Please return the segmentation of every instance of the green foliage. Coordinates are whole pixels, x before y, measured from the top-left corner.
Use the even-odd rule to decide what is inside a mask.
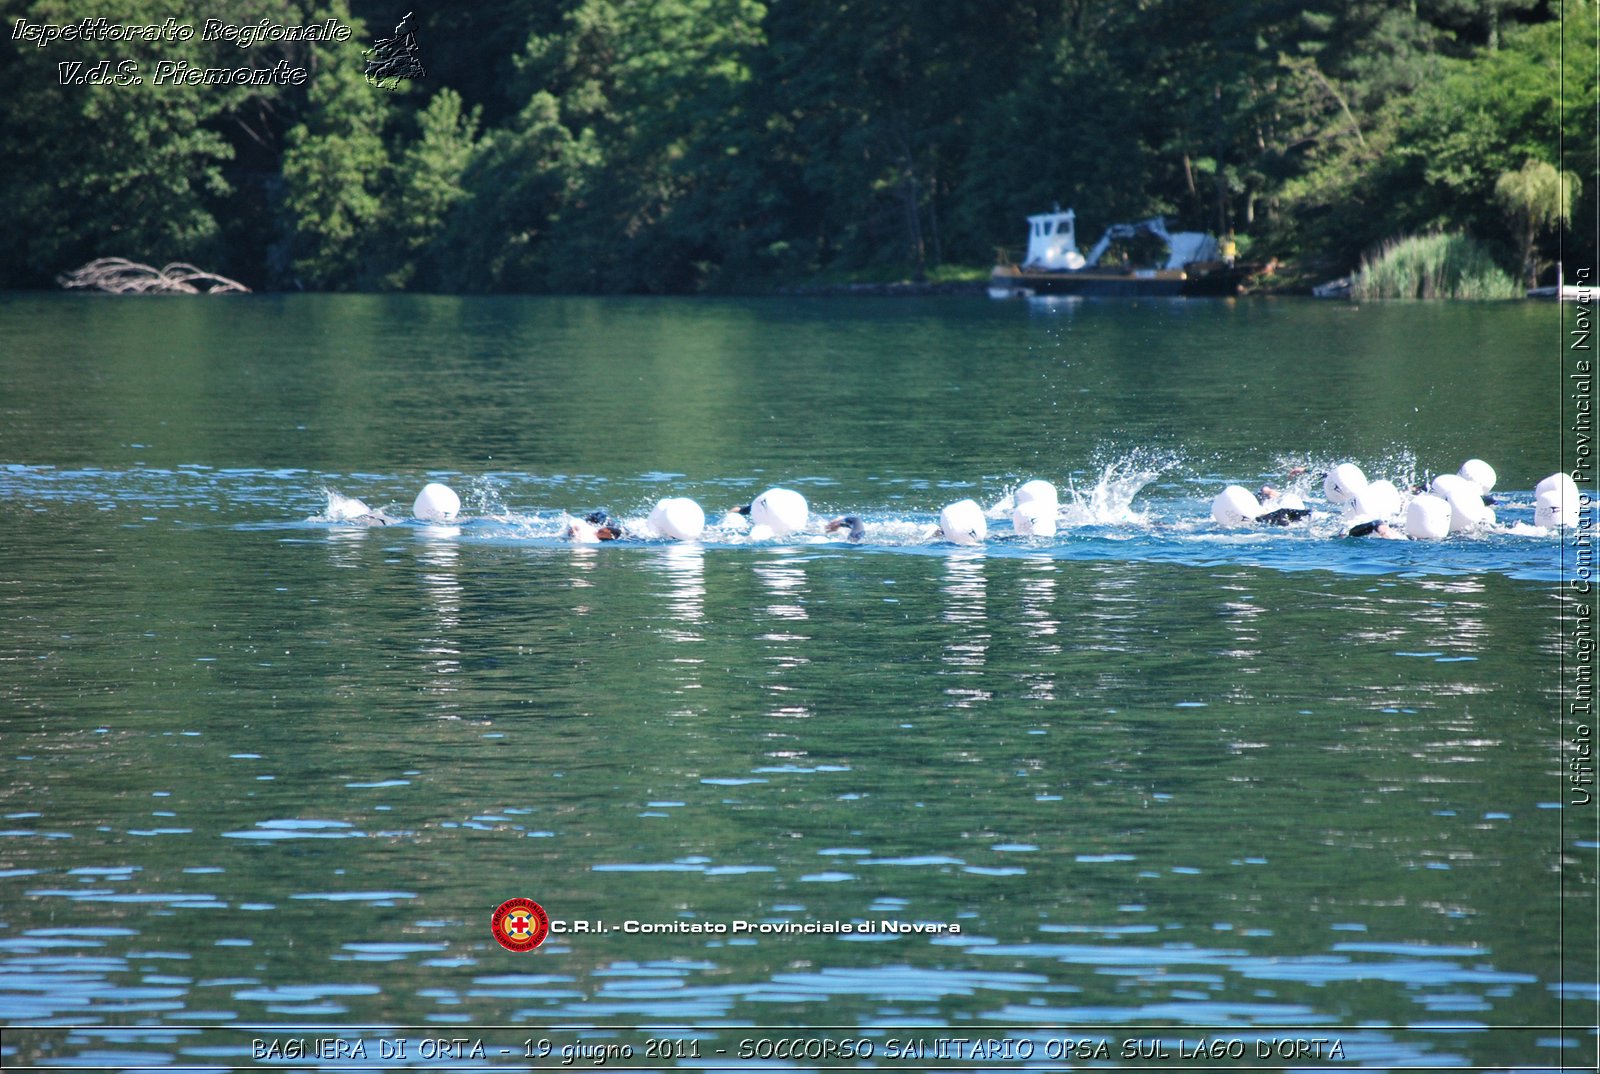
[[[595,155],[593,134],[573,135],[559,120],[559,103],[550,93],[535,92],[511,125],[487,133],[474,147],[461,180],[468,195],[450,216],[439,244],[446,255],[441,257],[440,277],[443,288],[462,291],[539,291],[549,289],[540,266],[549,231],[569,186],[568,178]]]
[[[378,267],[369,259],[383,207],[379,196],[389,182],[390,153],[383,140],[383,128],[389,113],[389,93],[369,85],[364,75],[363,40],[359,35],[344,44],[318,51],[319,62],[308,98],[305,120],[288,131],[282,169],[284,182],[283,211],[285,216],[287,275],[294,286],[315,290],[350,290],[370,288],[378,276]],[[336,1],[335,11],[349,18]]]
[[[221,48],[198,41],[186,42],[130,42],[112,54],[100,43],[61,40],[44,49],[29,43],[7,43],[3,68],[9,100],[0,112],[0,157],[8,163],[0,172],[0,286],[42,282],[98,256],[122,256],[159,263],[181,257],[214,255],[219,228],[213,207],[230,192],[222,167],[235,153],[215,125],[242,104],[246,90],[154,84],[157,60],[187,61],[202,67],[217,61]],[[84,14],[63,0],[39,0],[8,10],[7,30],[19,16],[35,24],[73,22]],[[188,20],[188,6],[176,0],[132,0],[118,9],[119,20],[156,24],[170,16]],[[107,84],[62,85],[62,79],[88,74],[103,60],[110,60]]]
[[[764,184],[775,193],[784,236],[794,244],[782,251],[806,267],[845,269],[884,264],[917,275],[947,259],[985,258],[997,237],[1013,242],[1021,224],[1016,188],[1044,177],[1016,166],[1049,152],[1036,136],[1062,125],[1061,97],[1041,107],[1049,117],[1019,141],[997,146],[992,135],[1013,116],[994,105],[1014,91],[1024,71],[1043,86],[1051,82],[1049,48],[1065,28],[1063,4],[1036,1],[986,7],[945,0],[911,7],[891,0],[836,0],[812,5],[775,7],[766,27],[771,43],[756,68],[756,100],[767,117],[763,156],[784,166],[772,168]],[[1046,197],[1062,195],[1048,181]]]
[[[1570,219],[1575,183],[1570,173],[1561,173],[1548,163],[1530,158],[1518,171],[1502,173],[1495,186],[1497,200],[1512,214],[1532,230],[1541,231],[1558,224],[1564,224]]]
[[[1464,235],[1434,234],[1391,240],[1364,261],[1353,283],[1352,293],[1359,299],[1500,299],[1520,297],[1521,291],[1515,281],[1497,265],[1481,244]]]
[[[1514,233],[1520,239],[1522,272],[1531,287],[1536,280],[1539,266],[1534,252],[1536,241],[1540,234],[1570,221],[1576,181],[1570,173],[1563,173],[1548,163],[1530,158],[1516,171],[1503,173],[1496,182],[1495,197],[1505,210]]]
[[[1572,262],[1594,264],[1600,255],[1594,243],[1600,232],[1600,199],[1595,196],[1600,187],[1600,82],[1595,78],[1595,58],[1600,55],[1600,26],[1594,0],[1582,3],[1567,0],[1559,38],[1561,113],[1562,120],[1561,145],[1565,155],[1558,158],[1552,146],[1541,147],[1550,155],[1543,157],[1571,175],[1578,193],[1568,228],[1568,242],[1564,253]]]
[[[402,150],[384,214],[382,234],[387,241],[381,253],[385,263],[380,285],[385,289],[402,289],[413,284],[436,289],[445,271],[438,246],[452,211],[469,196],[462,182],[474,150],[478,113],[464,114],[460,96],[448,88],[435,95],[418,117],[419,137]]]
[[[1537,269],[1556,230],[1499,178],[1539,161],[1587,191],[1600,186],[1594,0],[1138,0],[1015,0],[995,6],[956,0],[818,0],[804,4],[749,0],[507,0],[421,14],[418,38],[429,77],[391,94],[365,82],[361,52],[375,37],[339,0],[256,0],[229,19],[302,25],[335,17],[356,32],[347,46],[103,43],[0,50],[0,72],[14,96],[1,115],[0,284],[39,284],[97,254],[190,259],[248,280],[311,288],[673,292],[764,288],[776,279],[937,277],[943,264],[971,265],[1022,239],[1023,217],[1057,203],[1075,208],[1087,241],[1108,224],[1164,214],[1172,227],[1238,233],[1255,259],[1296,258],[1343,272],[1388,235],[1442,231],[1473,235],[1504,263]],[[179,58],[201,66],[268,65],[283,56],[312,70],[305,87],[63,87],[55,64],[104,55],[146,63]],[[1565,236],[1569,260],[1594,259],[1595,200],[1578,198]],[[198,21],[181,0],[129,0],[116,15],[125,22]],[[82,18],[62,0],[5,0],[32,23]],[[385,33],[397,13],[360,0]]]
[[[1419,68],[1431,73],[1410,92],[1387,97],[1370,115],[1365,151],[1348,148],[1286,187],[1288,211],[1300,221],[1296,245],[1322,245],[1344,259],[1396,232],[1454,230],[1473,234],[1509,256],[1514,243],[1495,195],[1496,177],[1530,157],[1553,157],[1559,138],[1557,129],[1561,83],[1558,63],[1560,25],[1550,23],[1499,32],[1500,48],[1459,58],[1436,54]]]
[[[972,153],[956,191],[953,221],[979,241],[957,247],[958,254],[971,257],[987,252],[983,244],[1015,245],[1024,238],[1024,217],[1057,203],[1073,207],[1092,242],[1092,227],[1172,211],[1175,198],[1126,180],[1130,175],[1148,174],[1162,167],[1162,155],[1153,145],[1143,107],[1160,91],[1139,72],[1133,20],[1127,8],[1116,8],[1064,35],[1051,53],[1037,58],[1017,85],[979,105]],[[1050,161],[1049,167],[1034,166],[1033,160]]]

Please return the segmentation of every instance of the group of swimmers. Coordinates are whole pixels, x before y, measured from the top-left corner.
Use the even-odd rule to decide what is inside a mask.
[[[1321,475],[1328,503],[1339,509],[1341,536],[1434,540],[1495,525],[1495,470],[1481,459],[1468,459],[1455,474],[1443,474],[1405,496],[1393,482],[1383,479],[1369,481],[1358,464],[1342,462]],[[981,545],[989,539],[989,519],[1009,519],[1013,536],[1055,537],[1060,504],[1055,484],[1036,478],[1024,483],[986,511],[970,497],[945,505],[924,537],[965,546]],[[576,543],[590,544],[628,538],[697,541],[708,528],[705,511],[686,496],[661,499],[642,523],[625,523],[604,511],[562,518],[562,536]],[[1267,525],[1288,526],[1311,519],[1314,513],[1299,494],[1267,485],[1254,494],[1240,485],[1228,485],[1212,502],[1211,515],[1225,529]],[[729,512],[714,528],[727,532],[746,532],[751,539],[780,538],[806,530],[812,519],[805,496],[791,489],[774,487]],[[1580,500],[1571,475],[1557,472],[1540,482],[1535,490],[1535,526],[1546,529],[1577,526]],[[431,481],[415,498],[412,514],[418,520],[437,525],[455,525],[462,509],[459,495],[447,485]],[[401,521],[356,499],[329,492],[328,519],[356,525],[388,525]],[[828,518],[822,525],[824,533],[859,543],[867,534],[862,517],[852,514]],[[1291,480],[1306,476],[1308,469],[1295,466],[1287,475]]]
[[[1375,536],[1396,539],[1440,540],[1452,534],[1486,529],[1496,523],[1494,489],[1497,477],[1493,467],[1481,459],[1467,459],[1455,474],[1440,474],[1427,485],[1414,488],[1408,501],[1394,483],[1385,479],[1370,481],[1358,465],[1345,461],[1324,474],[1323,488],[1329,503],[1341,508],[1344,535],[1351,537]],[[1267,524],[1286,525],[1309,518],[1312,513],[1300,497],[1265,485],[1257,495],[1237,485],[1228,486],[1212,501],[1212,517],[1225,528]],[[1535,526],[1545,529],[1576,526],[1580,503],[1576,483],[1568,473],[1553,473],[1535,487]],[[1290,470],[1291,478],[1307,473],[1304,467]]]
[[[589,544],[628,538],[698,540],[708,527],[702,506],[687,497],[667,497],[657,503],[641,527],[631,528],[604,510],[563,518],[563,535],[572,542]],[[729,512],[718,526],[726,530],[745,530],[755,539],[784,537],[804,530],[812,518],[806,498],[795,490],[774,487]],[[1058,506],[1056,487],[1045,480],[1027,481],[1002,503],[1018,535],[1054,536]],[[927,537],[964,545],[981,545],[988,537],[988,520],[983,510],[974,500],[965,499],[943,507],[937,526],[930,529]],[[412,513],[417,520],[437,525],[453,525],[460,519],[461,499],[447,484],[428,483],[415,498]],[[330,521],[363,526],[385,526],[399,523],[399,519],[360,500],[329,491],[327,517]],[[825,534],[841,533],[849,542],[861,542],[866,534],[865,524],[858,514],[829,518],[824,524]]]

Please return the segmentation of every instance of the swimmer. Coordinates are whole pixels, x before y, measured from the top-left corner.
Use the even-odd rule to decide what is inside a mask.
[[[1331,503],[1342,505],[1348,502],[1368,484],[1367,479],[1360,467],[1353,463],[1346,462],[1337,465],[1326,474],[1324,480],[1324,492]]]
[[[1354,519],[1345,535],[1354,538],[1370,536],[1399,540],[1443,540],[1453,531],[1453,519],[1457,511],[1455,500],[1428,493],[1420,493],[1404,506],[1405,530],[1401,531],[1391,524],[1402,512],[1402,500],[1398,489],[1388,480],[1378,480],[1366,485],[1347,505],[1347,519]]]
[[[684,541],[694,541],[700,537],[705,527],[705,518],[703,510],[694,500],[682,497],[669,497],[658,502],[647,520],[650,529],[661,536]]]
[[[1391,481],[1380,479],[1363,486],[1345,505],[1346,515],[1350,527],[1345,535],[1351,537],[1377,536],[1388,538],[1401,539],[1405,536],[1393,530],[1387,523],[1401,514],[1402,500],[1398,489]]]
[[[1380,518],[1359,523],[1351,527],[1345,536],[1353,538],[1372,536],[1394,539],[1405,539],[1405,535],[1398,533],[1385,521]]]
[[[1542,479],[1535,488],[1535,525],[1545,529],[1576,528],[1580,520],[1581,503],[1577,484],[1569,473],[1559,472]]]
[[[1264,485],[1256,495],[1258,503],[1266,510],[1256,516],[1256,522],[1264,524],[1286,526],[1295,521],[1301,521],[1311,516],[1311,511],[1298,496],[1291,493],[1284,493],[1271,485]],[[1279,501],[1275,508],[1268,508],[1272,501]]]
[[[565,537],[578,543],[594,543],[621,539],[626,536],[626,532],[620,522],[612,519],[604,509],[592,512],[580,519],[572,516],[567,516]]]
[[[1041,512],[1047,509],[1052,515],[1059,506],[1058,490],[1054,484],[1044,479],[1031,479],[997,501],[988,511],[987,518],[1001,518],[1009,516],[1017,509],[1029,503],[1039,504]]]
[[[1017,489],[1012,498],[1014,506],[1010,513],[1015,533],[1020,536],[1051,537],[1056,535],[1059,504],[1058,492],[1054,484],[1042,479],[1034,479],[1025,483]]]
[[[1490,495],[1497,481],[1497,475],[1493,467],[1481,459],[1474,458],[1466,460],[1458,470],[1458,476],[1471,482],[1478,486],[1484,505],[1489,506],[1497,506],[1497,501]]]
[[[981,545],[987,537],[987,523],[982,510],[973,499],[964,499],[945,506],[940,513],[936,536],[952,543],[971,546]]]
[[[781,537],[804,529],[809,517],[809,507],[803,495],[792,490],[781,488],[771,488],[759,495],[747,505],[736,508],[738,514],[747,515],[755,527],[764,527],[765,533],[759,534]]]
[[[325,518],[330,521],[355,526],[386,526],[398,524],[400,520],[380,510],[371,508],[363,501],[357,498],[345,496],[332,490],[326,490],[327,508]]]
[[[434,482],[425,485],[414,502],[413,513],[416,518],[425,521],[440,524],[454,524],[462,504],[459,495],[447,485]]]
[[[1223,527],[1238,527],[1253,524],[1285,526],[1309,517],[1311,512],[1297,496],[1282,493],[1270,486],[1264,486],[1259,496],[1238,485],[1229,485],[1213,500],[1211,511],[1213,518]],[[1273,509],[1267,505],[1276,501],[1281,505]]]
[[[826,532],[831,534],[841,530],[847,530],[847,539],[853,543],[858,543],[864,539],[865,533],[864,523],[857,515],[846,515],[829,520],[825,526]]]

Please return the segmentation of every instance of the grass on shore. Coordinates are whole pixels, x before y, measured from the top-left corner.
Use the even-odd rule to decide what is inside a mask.
[[[1358,299],[1416,298],[1501,299],[1521,297],[1522,291],[1513,278],[1496,264],[1482,244],[1465,235],[1438,233],[1406,237],[1386,242],[1374,253],[1365,257],[1354,279],[1352,293]]]

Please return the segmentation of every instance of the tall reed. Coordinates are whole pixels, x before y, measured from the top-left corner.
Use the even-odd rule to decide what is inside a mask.
[[[1361,299],[1408,298],[1502,299],[1519,297],[1522,293],[1514,279],[1497,265],[1481,243],[1465,235],[1438,233],[1404,237],[1386,242],[1376,252],[1366,256],[1352,284],[1352,295]]]

